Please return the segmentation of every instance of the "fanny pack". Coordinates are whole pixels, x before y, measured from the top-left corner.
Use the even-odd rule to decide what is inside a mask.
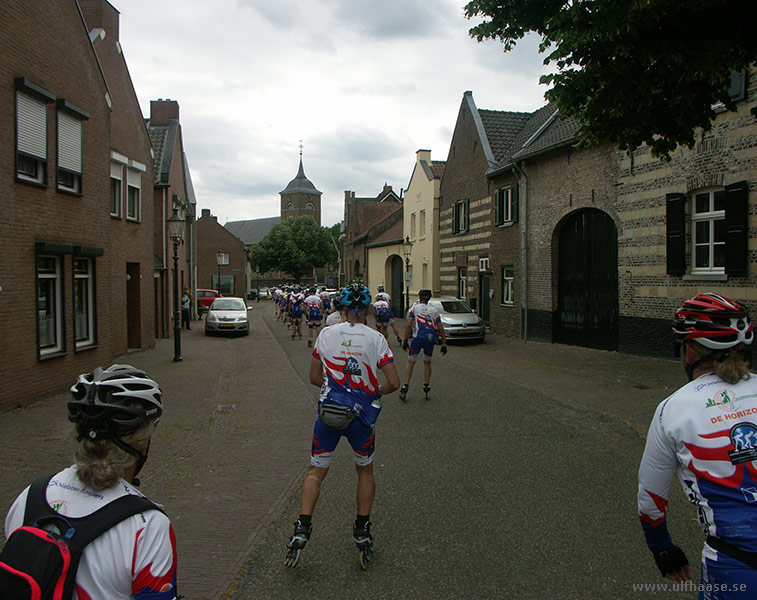
[[[712,548],[753,568],[753,569],[757,569],[757,553],[743,550],[732,545],[719,538],[711,536],[708,536],[706,540],[707,544]]]
[[[320,404],[320,415],[321,419],[326,426],[340,430],[348,427],[357,414],[349,407],[337,405]]]

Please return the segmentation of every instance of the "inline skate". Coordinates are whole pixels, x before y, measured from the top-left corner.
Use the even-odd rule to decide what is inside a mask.
[[[407,384],[402,384],[402,385],[399,390],[399,399],[404,402],[407,402],[407,394],[409,389],[409,385]]]
[[[359,552],[359,557],[360,565],[364,571],[367,567],[370,560],[371,560],[375,544],[374,536],[370,531],[371,523],[366,521],[366,525],[360,526],[356,523],[353,526],[353,534],[355,542]]]
[[[312,524],[306,527],[298,519],[294,524],[294,533],[286,543],[288,550],[284,563],[286,567],[295,567],[298,563],[300,557],[300,553],[307,543],[312,531]]]
[[[423,386],[424,397],[427,402],[429,399],[430,384],[424,383]]]

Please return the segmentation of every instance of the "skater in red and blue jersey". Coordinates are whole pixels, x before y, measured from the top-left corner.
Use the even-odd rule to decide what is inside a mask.
[[[432,372],[431,363],[434,346],[439,339],[442,343],[440,350],[443,356],[447,354],[446,335],[438,311],[427,303],[433,294],[430,289],[420,289],[419,294],[419,302],[409,309],[404,335],[403,348],[409,353],[404,382],[400,389],[399,396],[402,401],[406,401],[410,382],[417,359],[423,352],[424,374],[424,382],[423,386],[424,396],[427,401],[430,388],[430,380]],[[412,330],[412,341],[407,342]]]
[[[355,284],[342,289],[340,296],[340,304],[348,321],[327,327],[321,332],[316,341],[310,368],[310,382],[320,388],[319,408],[313,434],[310,468],[302,487],[300,513],[293,534],[287,543],[288,552],[285,561],[285,566],[295,566],[312,530],[312,515],[331,462],[332,455],[342,437],[346,437],[354,452],[357,475],[357,516],[353,528],[353,536],[360,553],[361,565],[365,568],[373,550],[373,536],[369,519],[375,492],[373,465],[375,437],[375,423],[381,409],[380,396],[394,392],[399,386],[399,379],[393,360],[393,356],[384,336],[363,324],[372,296],[365,286]],[[379,370],[384,374],[386,382],[379,385]]]
[[[677,474],[685,494],[696,507],[706,540],[702,553],[700,600],[757,598],[757,441],[757,376],[749,372],[748,361],[754,338],[754,328],[747,309],[738,302],[714,293],[703,293],[685,301],[675,314],[673,329],[676,342],[680,344],[681,361],[690,381],[658,406],[653,417],[638,475],[638,511],[647,544],[662,575],[676,582],[688,582],[692,577],[684,550],[674,545],[667,527],[667,503],[672,482]]]

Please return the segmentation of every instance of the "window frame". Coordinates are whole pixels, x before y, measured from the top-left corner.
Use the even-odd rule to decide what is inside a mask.
[[[419,211],[419,239],[425,239],[426,235],[426,210],[424,209]]]
[[[57,103],[56,120],[57,159],[56,168],[56,190],[81,196],[83,192],[82,184],[83,174],[83,120],[88,117],[83,115],[81,111],[66,101],[59,99]]]
[[[48,125],[49,119],[47,105],[55,101],[55,95],[23,78],[19,77],[15,81],[16,86],[15,95],[15,162],[14,169],[16,181],[46,187],[48,183],[48,162],[49,158]],[[21,170],[24,164],[34,165],[36,175]],[[37,122],[41,119],[42,123]]]
[[[514,272],[514,265],[505,265],[501,267],[501,297],[500,306],[514,306],[514,279],[515,281]]]
[[[80,256],[74,255],[72,259],[72,276],[74,284],[72,294],[74,340],[74,350],[80,350],[92,347],[97,344],[96,315],[96,280],[95,261],[93,257]],[[79,286],[80,282],[86,282],[86,325],[87,333],[86,337],[79,337],[79,328],[82,322],[77,318],[78,312]],[[83,272],[77,267],[77,263],[86,264],[86,270]]]
[[[410,226],[410,239],[414,241],[415,239],[416,241],[416,224],[417,220],[415,211],[411,213]]]
[[[124,186],[123,167],[122,163],[112,162],[111,165],[111,174],[110,179],[111,183],[110,196],[110,216],[119,219],[123,218],[124,209],[123,202],[124,198],[123,189]],[[114,191],[118,191],[118,197],[114,199]]]
[[[126,176],[126,207],[125,216],[127,221],[140,222],[142,213],[141,208],[142,171],[128,166]]]
[[[63,256],[54,254],[35,254],[35,280],[37,293],[35,301],[37,316],[37,343],[38,357],[43,358],[61,354],[65,352],[64,300],[63,296],[64,284]],[[53,310],[51,314],[53,319],[52,326],[44,325],[41,321],[40,300],[42,296],[41,281],[52,282],[52,291],[54,295],[51,301]],[[54,338],[52,343],[43,344],[43,329],[51,332]],[[51,261],[54,266],[52,270],[41,270],[39,261]],[[46,297],[46,304],[51,300]],[[47,311],[49,307],[46,306],[43,310]]]
[[[689,249],[691,264],[691,275],[726,275],[726,259],[725,255],[727,246],[726,223],[726,190],[722,188],[704,188],[691,192],[691,209],[689,217],[691,224],[691,241]],[[703,266],[698,266],[698,250],[704,247],[707,248],[707,264]],[[698,202],[702,196],[708,196],[708,210],[698,212]],[[699,224],[706,224],[707,240],[699,241]],[[722,253],[722,266],[715,266],[718,247]],[[717,201],[715,196],[720,194],[721,210],[714,210]],[[720,223],[722,240],[716,239],[716,231]]]
[[[462,300],[467,300],[467,267],[458,267],[457,288],[458,295],[457,297]]]
[[[453,205],[452,226],[452,233],[456,235],[463,234],[469,231],[470,227],[470,200],[457,200]]]

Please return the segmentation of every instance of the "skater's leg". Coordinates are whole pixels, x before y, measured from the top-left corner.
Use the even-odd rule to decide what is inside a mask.
[[[375,481],[372,463],[363,466],[356,465],[358,479],[357,488],[357,515],[370,515],[371,509],[375,494]]]
[[[415,364],[415,361],[408,360],[406,365],[405,372],[404,384],[409,385],[413,372]]]
[[[431,362],[429,361],[424,361],[424,383],[428,385],[430,382],[432,370]]]
[[[300,514],[308,515],[312,515],[320,493],[321,485],[328,472],[328,468],[310,466],[308,473],[303,483],[302,489]]]

